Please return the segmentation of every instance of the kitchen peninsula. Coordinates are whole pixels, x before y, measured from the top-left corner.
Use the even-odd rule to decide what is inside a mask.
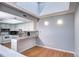
[[[11,48],[16,51],[21,52],[22,52],[30,48],[31,48],[36,45],[36,40],[38,37],[38,31],[27,31],[24,33],[28,33],[26,34],[28,35],[22,34],[22,36],[18,37],[13,37],[11,40]]]

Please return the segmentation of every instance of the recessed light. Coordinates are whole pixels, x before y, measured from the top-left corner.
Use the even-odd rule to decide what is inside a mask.
[[[46,20],[44,23],[45,26],[48,26],[49,24],[48,20],[47,22]]]
[[[61,25],[62,23],[63,25],[63,21],[64,20],[61,19],[57,20],[57,24]]]

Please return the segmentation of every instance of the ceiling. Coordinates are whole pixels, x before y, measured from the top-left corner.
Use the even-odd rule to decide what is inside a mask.
[[[19,10],[19,9],[31,14],[32,15],[38,17],[36,18],[47,17],[53,15],[58,15],[70,13],[74,12],[76,8],[77,3],[76,2],[72,3],[68,2],[7,2],[8,4],[15,7]],[[0,23],[4,23],[15,24],[23,23],[33,21],[28,19],[27,19],[13,15],[5,12],[0,11]]]
[[[33,16],[37,17],[38,18],[47,17],[52,15],[52,16],[64,14],[76,12],[75,11],[77,4],[77,2],[5,2],[5,4],[7,4],[19,10],[25,11],[24,12],[32,15]]]
[[[4,23],[13,24],[18,24],[28,22],[32,21],[31,20],[25,19],[21,17],[16,16],[5,12],[0,11],[0,23]]]
[[[39,17],[42,17],[47,15],[54,14],[62,12],[74,12],[75,7],[76,3],[64,2],[16,2],[15,4],[16,6],[25,10],[27,10],[31,12]],[[71,7],[72,7],[72,8],[71,9]]]
[[[16,2],[16,5],[21,8],[28,10],[29,10],[33,13],[39,16],[41,16],[53,13],[58,12],[65,11],[69,9],[69,7],[70,3],[68,2]]]

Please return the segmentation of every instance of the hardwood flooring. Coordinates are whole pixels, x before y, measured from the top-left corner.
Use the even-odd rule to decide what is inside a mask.
[[[1,44],[6,47],[11,48],[11,42],[7,43]]]
[[[42,47],[36,46],[23,52],[21,53],[24,55],[30,57],[74,57],[74,54],[66,52],[60,51],[55,50]],[[6,47],[11,48],[11,43],[9,42],[10,43],[1,44],[4,45]]]
[[[37,46],[34,47],[23,52],[21,53],[24,55],[30,57],[73,57],[74,55],[74,54],[66,52],[59,51],[50,49],[45,48]]]

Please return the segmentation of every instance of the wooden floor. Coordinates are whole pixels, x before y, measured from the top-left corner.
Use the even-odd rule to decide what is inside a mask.
[[[1,44],[6,47],[11,48],[11,42],[7,43]]]
[[[59,51],[50,49],[37,46],[34,47],[23,52],[21,53],[24,55],[30,57],[73,57],[74,55],[74,54],[66,52]],[[11,48],[11,43],[4,43],[6,44],[1,44],[4,45],[6,47]]]
[[[74,54],[66,52],[65,52],[54,50],[41,47],[36,46],[32,48],[21,53],[24,55],[30,57],[73,57],[74,55]]]

